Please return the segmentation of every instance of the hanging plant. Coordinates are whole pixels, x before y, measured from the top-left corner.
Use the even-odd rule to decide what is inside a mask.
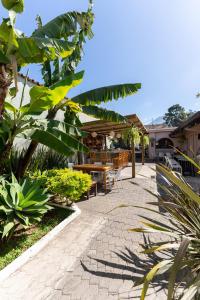
[[[121,136],[123,136],[123,140],[128,144],[134,143],[135,145],[139,145],[141,140],[140,132],[138,128],[134,126],[132,126],[132,127],[124,131],[123,135]]]
[[[145,147],[149,146],[150,142],[149,136],[148,135],[144,135],[143,138],[144,147]]]

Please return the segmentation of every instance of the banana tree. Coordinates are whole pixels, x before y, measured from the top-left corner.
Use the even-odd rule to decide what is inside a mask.
[[[108,111],[94,105],[103,102],[105,103],[114,99],[116,100],[119,98],[134,94],[140,89],[141,85],[139,84],[128,84],[106,87],[86,92],[72,98],[68,98],[67,95],[70,89],[81,83],[84,73],[83,71],[78,73],[69,75],[64,79],[51,86],[50,88],[46,87],[36,86],[31,89],[30,94],[31,99],[30,104],[20,108],[30,114],[40,114],[43,112],[48,110],[46,120],[50,121],[54,120],[58,111],[63,109],[65,112],[65,124],[73,124],[76,128],[81,125],[76,114],[81,110],[86,111],[86,108],[90,109],[90,114],[100,117],[101,113],[103,119],[113,120],[116,122],[121,122],[127,120],[122,116],[114,112]],[[41,138],[37,135],[33,135],[32,140],[26,152],[19,165],[18,177],[22,177],[29,163],[34,152],[37,147],[38,143],[44,143],[44,139],[46,142],[46,146],[52,147],[49,143],[48,139]],[[67,126],[65,129],[65,133],[69,134]],[[56,151],[60,152],[60,148],[56,147]],[[75,117],[75,124],[71,119]],[[81,150],[79,146],[79,150],[83,151],[83,145]],[[53,96],[51,95],[53,90]],[[56,96],[54,95],[56,90]]]
[[[92,32],[91,28],[93,21],[93,15],[90,7],[87,13],[82,13],[73,12],[62,15],[56,18],[45,25],[43,25],[39,16],[37,19],[38,23],[38,27],[28,39],[23,34],[18,34],[14,27],[15,21],[14,17],[11,28],[18,46],[14,52],[15,66],[22,66],[28,63],[35,63],[42,62],[43,66],[42,70],[45,86],[38,86],[31,88],[30,95],[31,100],[29,105],[20,107],[21,119],[26,116],[30,116],[41,113],[48,110],[45,122],[47,122],[45,125],[49,132],[52,123],[58,111],[62,109],[66,111],[65,117],[65,124],[68,119],[67,112],[77,116],[77,111],[81,110],[89,114],[105,120],[111,120],[117,122],[127,121],[124,117],[114,112],[103,109],[98,106],[101,102],[105,103],[114,99],[116,100],[134,94],[141,88],[141,84],[123,84],[100,88],[86,92],[71,99],[67,97],[68,90],[82,81],[83,73],[74,74],[76,67],[80,61],[82,56],[83,45],[86,37],[92,38]],[[33,128],[33,132],[29,130],[29,136],[32,140],[24,156],[20,162],[18,172],[18,177],[23,177],[25,171],[38,144],[42,143],[54,149],[55,147],[58,152],[62,151],[58,140],[51,141],[48,135],[44,135],[40,130],[39,128]],[[58,135],[61,141],[63,137],[63,133],[69,134],[69,127],[64,126],[65,131]],[[8,153],[12,147],[13,139],[11,143],[7,143]],[[50,136],[55,135],[55,127],[54,132],[50,131]],[[5,97],[2,102],[2,107],[4,107],[5,101]],[[15,73],[11,73],[11,78],[13,78]],[[76,150],[81,148],[76,144]],[[7,46],[8,42],[7,40],[4,45]],[[9,26],[11,23],[11,19],[9,19]],[[69,146],[71,142],[68,138]],[[66,149],[65,154],[69,154]],[[7,155],[6,150],[3,155]],[[5,56],[9,59],[9,55]],[[7,110],[9,105],[7,103]]]
[[[90,8],[87,12],[80,13],[78,12],[70,12],[59,16],[49,22],[45,25],[42,25],[39,17],[37,18],[38,28],[28,37],[19,30],[15,28],[16,17],[18,13],[22,13],[24,9],[24,0],[2,0],[2,5],[8,10],[9,14],[8,18],[3,20],[3,21],[0,25],[0,125],[3,138],[0,138],[1,146],[0,144],[1,159],[1,165],[7,160],[13,143],[13,138],[17,129],[9,133],[10,140],[5,140],[6,132],[5,128],[8,116],[5,104],[6,99],[9,93],[14,97],[17,93],[17,71],[22,67],[30,63],[41,63],[49,65],[59,59],[63,59],[67,60],[70,55],[75,55],[74,52],[77,53],[77,35],[82,34],[82,39],[86,35],[92,35],[90,22],[91,24],[93,21],[93,15]],[[10,89],[10,85],[14,82],[16,87]],[[51,110],[48,118],[53,114]],[[16,108],[13,108],[15,112],[16,114]],[[23,117],[26,115],[23,111]],[[32,112],[29,110],[28,115]],[[7,102],[7,109],[9,105]],[[19,116],[19,111],[17,115]]]
[[[32,140],[36,143],[40,143],[58,152],[68,156],[73,154],[77,151],[87,151],[87,148],[79,142],[78,138],[82,136],[81,131],[76,127],[70,124],[47,118],[45,119],[40,115],[63,100],[65,94],[74,86],[79,83],[82,77],[82,73],[77,74],[69,77],[65,80],[53,86],[49,89],[45,87],[39,86],[33,87],[30,91],[30,103],[23,106],[24,95],[23,91],[19,107],[14,106],[13,103],[5,101],[5,111],[3,119],[0,124],[0,152],[4,159],[1,159],[2,164],[1,166],[2,170],[9,158],[12,146],[16,137],[21,137]],[[26,82],[25,80],[24,87],[25,89]]]
[[[2,119],[4,110],[4,104],[6,97],[8,94],[8,90],[12,82],[15,81],[15,87],[17,92],[17,70],[23,66],[32,63],[40,63],[47,64],[60,58],[66,59],[69,56],[76,50],[76,42],[77,32],[82,32],[83,36],[89,27],[88,22],[92,19],[88,17],[87,11],[84,13],[72,12],[64,14],[54,19],[43,26],[39,21],[38,28],[28,37],[15,27],[17,13],[18,14],[22,13],[24,9],[24,0],[1,0],[3,7],[8,10],[9,13],[8,18],[4,19],[0,25],[0,119]]]

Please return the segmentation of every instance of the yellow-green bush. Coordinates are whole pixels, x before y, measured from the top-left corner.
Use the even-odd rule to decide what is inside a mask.
[[[92,180],[90,175],[82,173],[83,172],[78,171],[74,171],[70,169],[64,168],[66,169],[54,169],[42,172],[36,173],[34,173],[33,177],[36,178],[41,181],[44,186],[52,193],[68,199],[72,201],[76,201],[80,199],[83,194],[89,190],[92,184]]]

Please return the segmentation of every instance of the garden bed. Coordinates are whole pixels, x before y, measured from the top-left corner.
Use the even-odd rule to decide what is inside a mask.
[[[57,208],[48,212],[43,218],[41,222],[25,231],[18,231],[16,235],[12,237],[9,241],[5,242],[0,242],[0,270],[4,269],[8,265],[39,240],[48,233],[65,219],[69,217],[73,212],[69,210],[61,208]]]

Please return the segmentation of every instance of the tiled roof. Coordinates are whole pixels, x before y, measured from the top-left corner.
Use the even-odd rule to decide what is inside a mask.
[[[171,135],[171,136],[175,136],[182,133],[185,128],[190,128],[198,124],[200,124],[200,111],[197,112],[190,117],[185,121],[181,123],[179,127],[175,130],[173,132]]]

